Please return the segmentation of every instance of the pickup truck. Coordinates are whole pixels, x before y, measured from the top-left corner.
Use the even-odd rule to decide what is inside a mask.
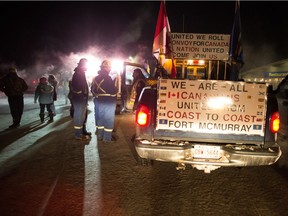
[[[159,161],[175,163],[177,169],[186,169],[186,164],[208,173],[221,167],[237,167],[270,165],[276,162],[281,155],[281,150],[277,142],[277,134],[280,123],[276,96],[267,83],[256,83],[241,81],[202,79],[191,80],[184,77],[175,79],[165,78],[151,78],[150,85],[144,88],[139,99],[138,109],[135,114],[136,128],[135,135],[132,140],[132,152],[137,161],[143,165],[152,164],[153,161]]]

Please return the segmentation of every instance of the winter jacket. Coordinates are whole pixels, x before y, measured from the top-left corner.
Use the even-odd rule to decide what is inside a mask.
[[[94,78],[92,82],[91,89],[91,91],[94,97],[95,97],[102,101],[112,101],[116,100],[117,92],[118,90],[114,83],[112,79],[107,72],[103,71],[100,70],[98,73],[99,75]]]
[[[58,81],[56,80],[51,80],[50,82],[48,78],[48,80],[49,84],[53,86],[54,89],[53,98],[54,101],[57,101],[57,91]]]
[[[15,96],[22,96],[24,91],[28,90],[28,86],[26,82],[15,73],[8,73],[6,76],[0,79],[0,90],[4,92],[6,96],[10,97]]]
[[[139,78],[133,82],[132,87],[130,98],[130,100],[135,101],[137,102],[139,98],[143,88],[146,86],[146,82],[145,79],[141,78]]]
[[[89,90],[85,74],[85,72],[81,70],[82,69],[77,67],[73,70],[75,71],[72,77],[70,88],[70,93],[72,101],[77,102],[88,102]]]
[[[39,99],[39,103],[42,104],[49,104],[53,103],[53,101],[54,87],[47,82],[45,83],[39,83],[37,87],[36,88],[34,96],[34,102],[36,102],[38,98]]]

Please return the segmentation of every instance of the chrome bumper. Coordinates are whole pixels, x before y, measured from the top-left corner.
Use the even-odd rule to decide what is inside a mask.
[[[270,165],[274,163],[278,160],[281,155],[280,147],[276,143],[274,147],[266,148],[262,148],[257,146],[232,144],[221,145],[220,150],[220,157],[216,159],[202,158],[194,158],[194,144],[173,146],[157,144],[150,143],[144,140],[135,140],[135,145],[138,155],[142,158],[154,160],[170,162],[174,162],[182,164],[189,164],[193,166],[201,165],[208,166],[214,166],[218,167],[225,166],[231,166],[238,167],[251,166]]]

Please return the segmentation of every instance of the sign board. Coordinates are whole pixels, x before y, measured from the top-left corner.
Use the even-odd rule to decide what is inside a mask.
[[[288,76],[288,71],[280,71],[276,72],[265,72],[263,73],[265,78],[283,78],[287,76]]]
[[[264,136],[264,132],[266,109],[266,101],[267,83],[251,83],[227,81],[205,80],[184,80],[160,79],[158,80],[157,123],[156,130],[162,129],[173,130],[191,131],[205,133],[232,134],[238,134],[257,135]]]
[[[220,34],[204,34],[182,33],[171,33],[172,41],[173,52],[174,58],[179,59],[193,59],[214,60],[228,60],[229,56],[230,35]]]

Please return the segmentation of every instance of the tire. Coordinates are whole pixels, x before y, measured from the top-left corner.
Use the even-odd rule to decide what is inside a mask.
[[[138,154],[136,150],[134,142],[135,138],[136,135],[134,134],[131,139],[131,143],[129,143],[129,147],[133,156],[137,163],[137,165],[144,166],[152,166],[153,164],[153,160],[144,158],[141,158]]]
[[[153,166],[153,160],[150,159],[142,158],[138,156],[138,159],[137,164],[141,166],[149,166],[147,167]]]

